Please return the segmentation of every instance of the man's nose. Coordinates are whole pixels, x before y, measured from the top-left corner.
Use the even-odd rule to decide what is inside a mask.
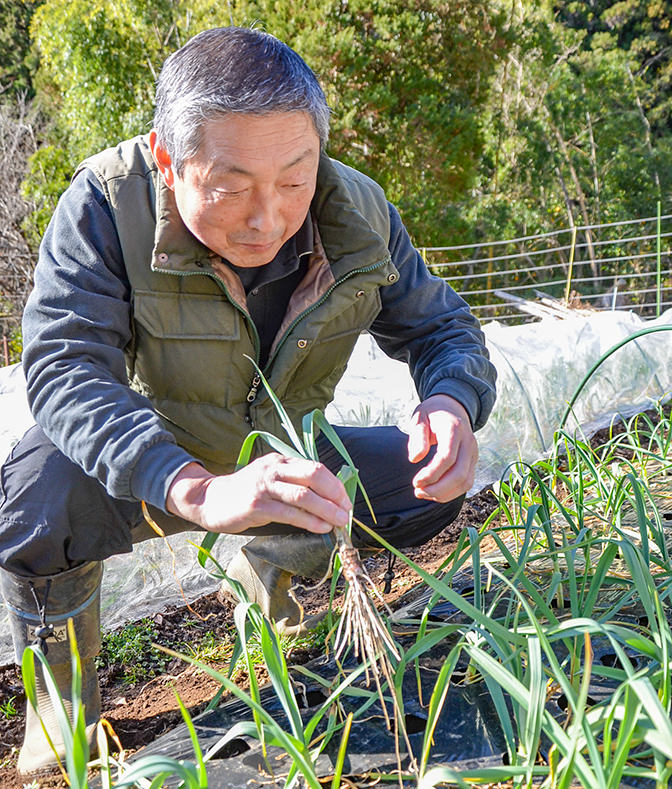
[[[275,190],[260,190],[255,193],[248,217],[248,226],[260,233],[271,233],[277,228],[280,211],[280,203],[279,196]]]

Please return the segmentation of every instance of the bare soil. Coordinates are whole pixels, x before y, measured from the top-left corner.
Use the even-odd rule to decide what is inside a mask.
[[[124,666],[113,664],[99,670],[103,715],[111,724],[127,755],[143,747],[182,721],[175,695],[176,691],[192,716],[202,712],[218,690],[219,683],[181,660],[173,658],[159,675],[147,681],[129,685],[123,679]],[[152,619],[158,635],[156,642],[185,653],[190,645],[198,645],[209,632],[224,644],[234,642],[233,604],[219,601],[214,593],[200,598],[189,606],[174,607],[155,615]],[[5,789],[22,789],[34,778],[41,789],[53,789],[67,786],[59,772],[42,773],[38,776],[19,776],[14,768],[23,736],[25,696],[18,666],[0,666],[0,788]],[[463,527],[481,525],[496,506],[496,498],[489,488],[466,501],[458,518],[428,543],[404,552],[424,569],[433,573],[450,553]],[[418,575],[400,562],[396,562],[390,593],[382,595],[390,606],[419,581]],[[318,589],[299,589],[297,596],[307,616],[324,609],[329,601],[329,584],[324,584]],[[387,565],[387,553],[365,559],[368,574],[377,582],[382,593]],[[319,655],[319,649],[294,648],[286,655],[290,663],[303,663]],[[9,715],[2,712],[8,702],[18,711]],[[221,668],[226,664],[205,660],[212,665]],[[237,679],[244,685],[247,678],[243,675]]]

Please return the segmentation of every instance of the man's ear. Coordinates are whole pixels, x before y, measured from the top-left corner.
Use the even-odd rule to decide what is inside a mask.
[[[173,170],[172,161],[167,151],[158,141],[158,136],[156,130],[152,129],[149,135],[149,143],[152,155],[165,184],[169,189],[174,189],[175,175]]]

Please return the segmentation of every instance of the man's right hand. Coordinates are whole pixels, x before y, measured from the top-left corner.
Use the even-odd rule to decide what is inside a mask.
[[[233,474],[217,476],[209,473],[198,463],[189,463],[178,472],[170,487],[166,502],[168,511],[194,523],[209,531],[225,533],[238,533],[274,522],[291,525],[314,533],[327,533],[335,526],[346,526],[351,505],[343,484],[322,464],[302,459],[287,458],[279,454],[273,453],[259,458]]]

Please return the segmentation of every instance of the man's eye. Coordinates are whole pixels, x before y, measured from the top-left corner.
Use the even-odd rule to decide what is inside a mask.
[[[305,186],[305,182],[300,182],[302,183],[296,183],[286,184],[287,188],[294,189],[300,188],[304,186]]]

